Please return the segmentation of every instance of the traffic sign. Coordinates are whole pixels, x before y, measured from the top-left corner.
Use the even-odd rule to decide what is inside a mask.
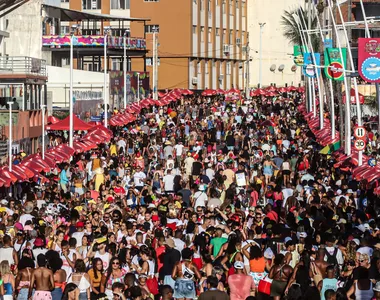
[[[366,135],[367,134],[366,129],[362,126],[357,126],[356,128],[355,126],[354,132],[354,136],[358,139],[363,139]]]
[[[356,139],[354,143],[354,147],[357,151],[361,151],[365,149],[366,145],[366,142],[365,141],[360,139]]]

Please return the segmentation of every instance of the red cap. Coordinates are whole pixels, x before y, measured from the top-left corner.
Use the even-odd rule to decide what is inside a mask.
[[[289,211],[290,212],[292,213],[295,209],[296,211],[296,207],[294,206],[290,208]]]
[[[77,228],[84,227],[84,222],[79,221],[79,222],[76,223],[76,226]]]
[[[153,215],[152,217],[152,221],[159,221],[160,220],[158,215]]]

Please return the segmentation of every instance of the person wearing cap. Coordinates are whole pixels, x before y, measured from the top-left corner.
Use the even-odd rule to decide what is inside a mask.
[[[174,294],[174,298],[179,299],[194,299],[196,295],[195,282],[201,279],[201,275],[196,265],[192,262],[192,258],[194,253],[190,248],[184,248],[181,253],[182,257],[182,261],[177,262],[174,267],[172,271],[172,279],[175,280]]]
[[[81,247],[82,245],[82,239],[85,233],[84,230],[84,222],[80,221],[76,223],[76,229],[77,231],[73,233],[71,237],[76,239],[77,244],[76,242],[77,247]]]
[[[372,299],[379,300],[380,300],[380,281],[378,281],[373,287],[374,294],[374,298]]]
[[[162,263],[163,263],[162,267],[159,272],[159,278],[164,281],[164,284],[168,284],[169,285],[174,289],[175,282],[173,278],[172,277],[172,272],[174,268],[174,267],[181,259],[181,253],[177,250],[175,248],[175,244],[173,239],[169,237],[170,238],[166,238],[164,244],[166,249],[163,255]]]
[[[228,276],[228,285],[230,288],[230,298],[234,300],[244,300],[248,297],[255,291],[255,284],[253,278],[249,275],[244,274],[244,262],[240,261],[235,261],[234,266],[235,274]]]

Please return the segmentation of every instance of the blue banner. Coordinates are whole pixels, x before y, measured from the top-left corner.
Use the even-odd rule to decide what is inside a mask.
[[[324,39],[324,48],[331,48],[333,47],[333,43],[332,39]]]
[[[315,73],[315,66],[317,66],[317,71],[319,77],[320,74],[320,54],[318,53],[314,53],[315,61],[314,63],[313,59],[313,55],[311,53],[307,52],[304,53],[304,58],[303,73],[305,76],[313,78],[316,74]]]

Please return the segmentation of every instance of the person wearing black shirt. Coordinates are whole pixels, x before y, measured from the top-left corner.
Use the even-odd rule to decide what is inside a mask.
[[[198,160],[196,161],[194,161],[192,165],[192,174],[193,176],[197,176],[201,175],[201,171],[203,166],[201,162]]]
[[[226,138],[226,145],[229,151],[232,151],[234,149],[235,143],[235,139],[232,132],[229,132],[229,133]]]
[[[166,249],[164,253],[162,254],[163,256],[163,265],[159,273],[159,278],[164,281],[164,284],[167,284],[174,288],[175,281],[171,278],[172,271],[177,262],[179,262],[181,258],[181,255],[179,251],[174,248],[175,246],[174,240],[171,238],[166,238],[164,245],[165,245]]]

